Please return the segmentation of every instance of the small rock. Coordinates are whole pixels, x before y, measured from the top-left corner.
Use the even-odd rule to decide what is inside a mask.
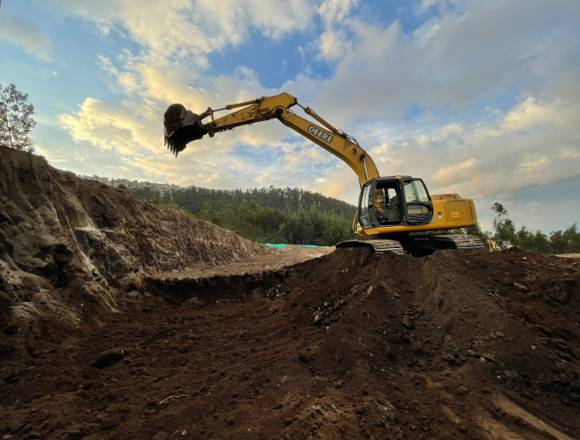
[[[97,368],[102,369],[107,368],[121,361],[124,357],[126,353],[123,349],[112,349],[100,353],[95,361],[92,365]]]
[[[496,361],[496,359],[495,355],[487,353],[483,353],[485,354],[482,354],[481,359],[485,360],[486,361],[495,363]]]
[[[415,325],[415,323],[414,319],[410,316],[407,315],[402,317],[401,323],[403,326],[409,330],[410,330],[414,329]]]
[[[443,360],[450,363],[455,361],[455,357],[452,353],[446,352],[442,354],[441,357]]]
[[[457,388],[458,395],[466,395],[470,390],[471,389],[465,386],[461,385]]]
[[[423,345],[421,342],[421,341],[416,340],[412,342],[411,347],[412,350],[415,355],[422,355],[426,353]]]

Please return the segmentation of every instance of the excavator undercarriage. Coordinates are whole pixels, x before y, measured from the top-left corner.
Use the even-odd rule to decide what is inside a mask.
[[[484,248],[483,242],[476,236],[465,234],[434,234],[432,235],[416,235],[404,237],[391,237],[368,239],[349,240],[338,243],[336,247],[341,249],[350,248],[359,248],[364,247],[371,248],[376,254],[389,253],[393,253],[401,255],[422,256],[430,255],[437,250],[475,250]]]

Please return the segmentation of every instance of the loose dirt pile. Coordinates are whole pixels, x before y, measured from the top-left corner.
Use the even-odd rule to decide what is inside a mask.
[[[142,273],[161,270],[179,269],[202,262],[206,265],[224,264],[265,254],[264,247],[246,240],[231,232],[172,210],[164,210],[137,200],[125,190],[113,188],[97,182],[80,179],[73,174],[53,169],[43,158],[0,147],[0,330],[16,336],[0,342],[0,358],[17,346],[32,348],[39,338],[57,338],[81,327],[88,322],[94,323],[118,309],[118,293],[138,282]]]
[[[342,439],[346,438],[403,439],[567,439],[580,437],[580,306],[578,294],[580,263],[574,260],[540,256],[518,251],[496,253],[443,251],[426,258],[371,254],[363,249],[343,250],[287,269],[258,275],[187,279],[150,277],[121,304],[126,313],[112,318],[83,338],[72,338],[60,346],[44,345],[32,358],[14,358],[2,365],[0,373],[0,432],[9,438],[166,439],[172,438],[291,439]]]

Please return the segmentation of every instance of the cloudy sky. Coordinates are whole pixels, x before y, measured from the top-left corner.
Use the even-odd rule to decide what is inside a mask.
[[[35,148],[55,166],[83,174],[220,188],[275,186],[303,187],[354,203],[359,192],[356,177],[344,164],[274,121],[239,129],[193,144],[175,160],[164,148],[162,138],[162,114],[169,103],[180,102],[195,111],[288,90],[359,141],[375,159],[382,174],[408,174],[424,177],[432,193],[453,191],[476,200],[482,225],[489,229],[493,201],[503,201],[517,223],[548,232],[580,221],[580,0],[139,0],[3,0],[0,12],[0,84],[14,83],[31,97],[39,124],[34,132]]]

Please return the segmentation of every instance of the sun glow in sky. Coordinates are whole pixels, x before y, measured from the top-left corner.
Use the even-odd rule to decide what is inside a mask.
[[[475,199],[484,229],[491,223],[490,205],[497,200],[505,204],[516,223],[549,231],[566,227],[580,219],[580,4],[578,0],[248,0],[3,0],[0,12],[0,84],[14,83],[31,98],[39,125],[34,132],[35,149],[57,167],[84,174],[220,188],[268,186],[298,186],[355,203],[358,193],[357,177],[344,164],[275,121],[245,127],[192,144],[177,160],[166,151],[162,138],[162,116],[167,105],[178,101],[195,111],[286,91],[356,138],[373,157],[383,174],[408,174],[424,178],[432,192],[456,192]]]

